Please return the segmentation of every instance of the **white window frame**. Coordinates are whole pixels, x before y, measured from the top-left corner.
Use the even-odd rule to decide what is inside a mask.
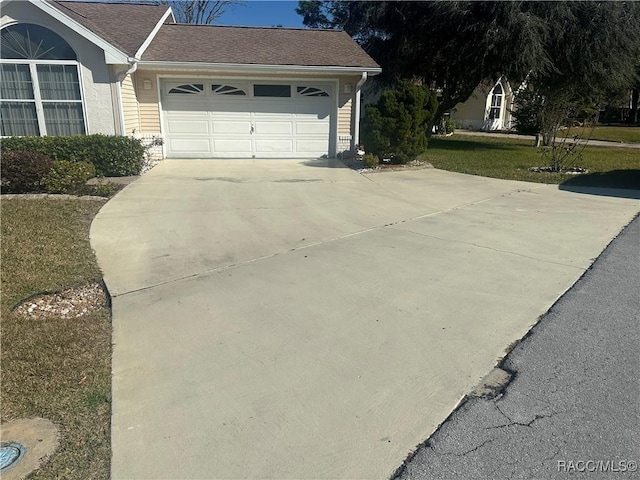
[[[502,117],[502,108],[504,101],[505,96],[504,92],[504,88],[500,81],[491,89],[490,102],[488,119],[493,120],[500,120]],[[495,93],[495,89],[499,86],[500,88],[500,93]],[[493,111],[497,111],[497,116],[492,117]],[[499,103],[496,105],[493,103]]]
[[[88,134],[86,111],[83,92],[84,92],[80,64],[78,61],[68,60],[44,60],[22,59],[1,59],[0,64],[13,64],[28,65],[31,77],[34,99],[8,99],[0,98],[0,102],[9,102],[16,103],[20,102],[29,103],[35,103],[36,114],[40,136],[47,136],[47,132],[43,105],[47,103],[80,103],[82,107],[83,123],[84,134]],[[59,65],[75,67],[78,76],[80,100],[43,100],[41,95],[38,75],[37,70],[37,65]]]

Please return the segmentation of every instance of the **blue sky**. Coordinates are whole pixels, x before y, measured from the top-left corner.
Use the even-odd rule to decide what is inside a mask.
[[[264,26],[303,27],[302,21],[302,17],[295,12],[298,2],[292,1],[254,0],[250,0],[243,3],[231,7],[221,16],[215,22],[216,25],[222,25]]]

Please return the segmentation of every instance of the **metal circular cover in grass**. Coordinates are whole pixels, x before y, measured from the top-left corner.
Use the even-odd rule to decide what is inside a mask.
[[[2,472],[19,462],[24,455],[26,449],[21,443],[17,442],[0,442],[0,472]]]

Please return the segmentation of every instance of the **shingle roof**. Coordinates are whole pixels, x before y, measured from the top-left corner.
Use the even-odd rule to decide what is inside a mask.
[[[376,62],[345,32],[336,30],[242,27],[181,24],[165,24],[161,29],[142,56],[142,61],[199,62],[214,64],[238,64],[328,66],[367,68],[379,68]]]
[[[52,1],[51,4],[68,16],[104,39],[130,56],[134,55],[147,38],[153,29],[168,10],[168,6],[144,4],[62,1]]]

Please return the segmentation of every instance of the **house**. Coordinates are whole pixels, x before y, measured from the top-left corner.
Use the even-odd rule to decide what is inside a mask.
[[[458,104],[451,112],[450,117],[455,120],[457,128],[491,131],[512,129],[512,117],[511,113],[513,109],[514,93],[507,79],[502,77],[495,82],[485,82],[478,86],[468,100]]]
[[[171,7],[149,4],[27,0],[1,0],[0,7],[1,61],[1,135],[62,135],[89,134],[132,135],[155,142],[164,158],[272,158],[333,156],[358,144],[361,88],[369,76],[380,73],[381,69],[345,32],[332,30],[211,26],[175,23]]]

